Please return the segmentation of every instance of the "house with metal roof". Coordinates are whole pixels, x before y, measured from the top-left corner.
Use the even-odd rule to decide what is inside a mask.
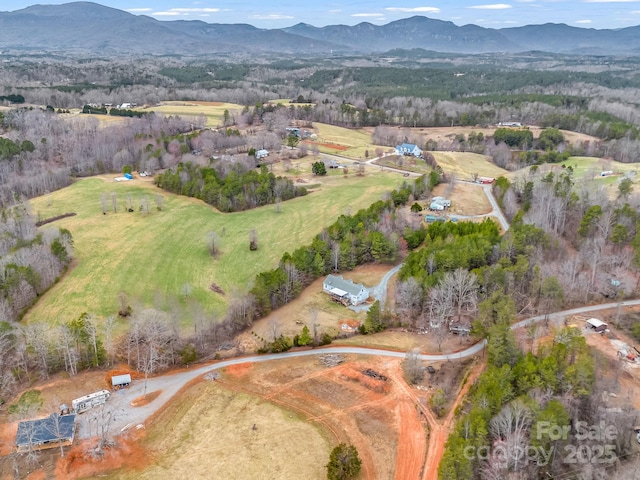
[[[328,275],[323,283],[323,291],[327,293],[335,300],[346,305],[357,305],[366,301],[369,296],[369,290],[361,284],[357,284],[350,280],[345,280],[342,276]]]
[[[130,374],[125,374],[121,375],[114,375],[111,380],[112,385],[113,389],[119,389],[128,387],[131,383],[132,379]]]
[[[18,424],[15,443],[18,452],[26,452],[58,447],[62,444],[64,446],[70,446],[73,442],[75,434],[75,424],[76,414],[64,415],[60,415],[57,413],[52,413],[49,417],[41,419],[23,421]]]

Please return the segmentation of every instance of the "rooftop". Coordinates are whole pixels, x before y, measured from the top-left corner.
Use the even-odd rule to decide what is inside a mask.
[[[354,284],[352,280],[346,280],[341,276],[328,275],[324,282],[325,285],[330,286],[334,289],[338,289],[346,292],[352,295],[357,295],[361,290],[361,289],[365,287],[361,284]]]
[[[52,413],[49,417],[42,419],[23,421],[19,423],[15,442],[17,446],[24,446],[50,443],[60,440],[69,440],[73,439],[75,431],[75,414],[61,416],[56,413]]]

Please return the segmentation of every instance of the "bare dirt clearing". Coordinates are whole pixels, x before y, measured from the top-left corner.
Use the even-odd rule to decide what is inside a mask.
[[[276,369],[273,365],[257,364],[245,375],[240,378],[232,374],[225,374],[220,382],[225,386],[257,395],[303,413],[309,421],[318,423],[335,436],[333,442],[345,441],[355,445],[363,461],[363,478],[418,478],[426,449],[426,436],[423,424],[416,410],[414,401],[405,396],[399,360],[354,357],[348,356],[346,362],[336,367],[328,368],[320,364],[317,359],[295,359],[279,362]],[[399,474],[396,470],[399,453],[410,451],[418,461],[402,461],[403,471]],[[368,377],[361,372],[368,368],[387,377],[387,381]],[[399,441],[401,432],[403,441],[409,442],[400,448]]]

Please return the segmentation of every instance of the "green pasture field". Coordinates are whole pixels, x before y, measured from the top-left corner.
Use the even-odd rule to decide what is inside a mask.
[[[429,174],[433,169],[423,160],[407,156],[403,157],[396,155],[390,155],[379,159],[373,162],[374,165],[400,169],[410,172],[421,174]]]
[[[389,147],[377,146],[372,143],[370,132],[363,129],[352,129],[321,123],[313,123],[314,130],[318,138],[306,143],[311,147],[316,141],[320,152],[325,153],[334,154],[357,160],[365,160],[365,150],[369,152],[369,158],[373,158],[378,147],[388,151]],[[331,145],[337,146],[333,149]]]
[[[134,109],[140,111],[152,111],[166,115],[190,116],[195,117],[203,114],[207,119],[207,126],[212,127],[218,127],[223,125],[224,111],[228,110],[231,115],[238,114],[245,108],[241,105],[231,103],[219,102],[189,101],[168,101],[161,102],[159,106],[150,106],[147,108],[140,108]]]
[[[639,172],[640,165],[636,163],[622,163],[617,161],[606,159],[590,157],[572,157],[558,165],[570,166],[573,168],[576,178],[596,178],[604,183],[616,183],[619,179],[618,174],[624,174],[631,171]],[[600,173],[611,170],[617,175],[613,176],[601,177]]]
[[[625,174],[629,172],[636,172],[635,176],[630,177],[634,183],[639,176],[640,170],[640,164],[636,163],[623,163],[608,159],[592,157],[586,157],[574,156],[565,161],[555,164],[543,164],[538,167],[538,172],[543,175],[552,171],[557,173],[561,171],[566,167],[572,167],[575,180],[591,182],[606,187],[609,197],[614,199],[618,194],[618,184]],[[531,169],[531,165],[508,175],[512,178],[525,174]],[[604,171],[611,171],[615,174],[603,177],[600,175]]]
[[[474,173],[482,177],[493,177],[508,176],[509,172],[493,164],[489,157],[484,155],[467,152],[438,152],[431,152],[444,172],[449,175],[454,174],[458,180],[466,180],[471,181]]]
[[[117,311],[117,294],[123,290],[131,299],[151,306],[159,291],[163,296],[178,297],[185,303],[183,284],[191,285],[190,296],[198,300],[206,311],[222,313],[234,293],[248,290],[256,274],[276,266],[283,253],[309,243],[313,237],[348,209],[353,212],[366,207],[403,181],[401,175],[384,172],[370,172],[365,176],[328,177],[314,180],[321,187],[306,196],[283,202],[279,214],[273,205],[236,213],[221,213],[199,200],[170,194],[155,187],[149,179],[136,178],[129,182],[115,182],[112,177],[96,177],[80,180],[65,189],[31,200],[33,212],[43,219],[74,211],[78,215],[59,220],[49,225],[70,229],[74,240],[74,265],[63,279],[43,295],[26,316],[27,321],[45,320],[55,323],[76,317],[85,312],[107,317]],[[221,254],[215,259],[208,254],[206,238],[209,231],[216,231],[221,241]],[[100,197],[102,193],[117,193],[119,208],[117,213],[112,213],[110,200],[108,213],[103,216]],[[249,252],[249,232],[256,228],[260,250]],[[150,211],[147,215],[138,210],[139,200],[144,197],[149,197]],[[129,194],[134,201],[134,212],[124,212],[123,205]],[[164,197],[163,211],[157,211],[154,199],[158,193]],[[210,287],[214,283],[221,287],[226,295],[213,292]]]

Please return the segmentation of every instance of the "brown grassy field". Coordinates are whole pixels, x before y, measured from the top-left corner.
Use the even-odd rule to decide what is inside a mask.
[[[429,152],[433,154],[439,165],[447,175],[454,175],[459,180],[472,180],[472,176],[476,174],[482,177],[497,177],[508,174],[508,172],[492,163],[488,156],[466,152]]]
[[[335,439],[314,422],[307,422],[305,417],[295,410],[290,410],[241,391],[223,388],[211,382],[200,382],[181,395],[180,401],[175,401],[154,420],[141,444],[145,448],[150,459],[140,471],[130,469],[107,476],[113,480],[173,478],[188,478],[194,480],[215,478],[234,479],[249,479],[299,478],[300,470],[304,469],[304,478],[321,479],[326,477],[325,465]]]

